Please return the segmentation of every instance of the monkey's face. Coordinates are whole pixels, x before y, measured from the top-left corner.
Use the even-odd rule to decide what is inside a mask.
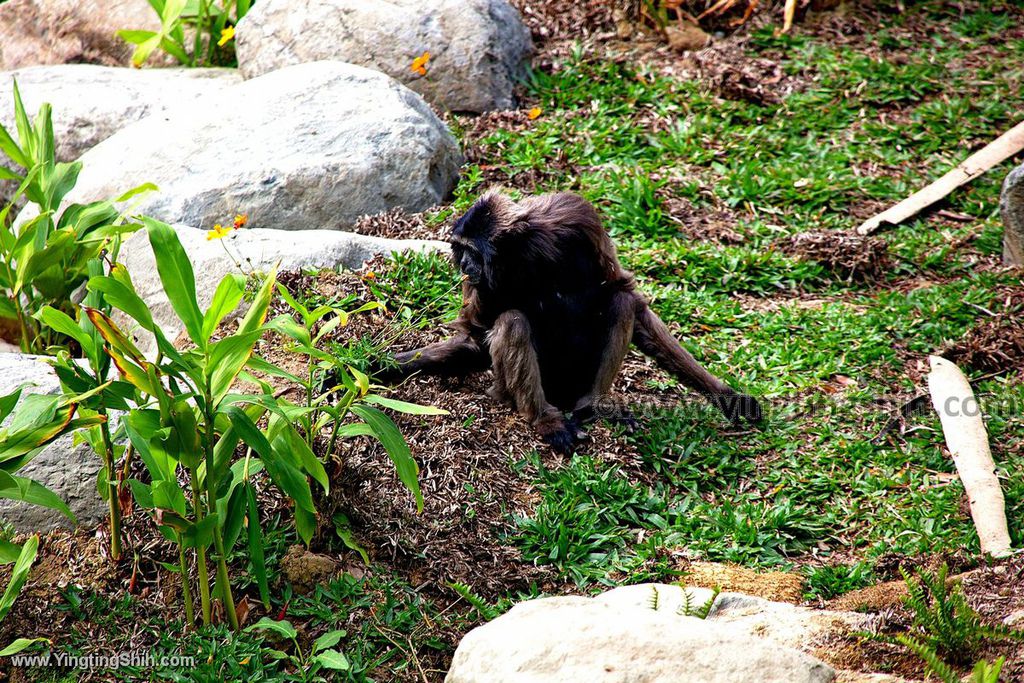
[[[459,267],[469,285],[486,288],[495,286],[495,275],[494,271],[496,250],[492,239],[497,229],[496,214],[491,204],[499,199],[485,196],[479,200],[462,216],[455,221],[450,238],[453,262]]]
[[[474,286],[478,286],[483,278],[484,268],[483,259],[479,252],[471,246],[455,242],[452,244],[452,256],[454,261],[469,283]]]

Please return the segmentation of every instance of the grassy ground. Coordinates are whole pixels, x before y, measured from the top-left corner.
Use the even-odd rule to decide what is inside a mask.
[[[722,99],[700,82],[663,76],[657,63],[646,66],[575,53],[554,73],[537,73],[530,94],[544,113],[535,121],[482,136],[480,162],[459,186],[456,210],[474,198],[485,176],[517,186],[524,175],[526,189],[578,191],[602,207],[622,257],[664,318],[676,324],[711,370],[773,403],[773,416],[763,430],[723,438],[721,419],[662,410],[635,439],[646,463],[664,479],[647,493],[624,484],[613,470],[582,453],[558,471],[544,471],[537,482],[543,499],[535,515],[521,521],[527,557],[545,558],[559,529],[571,526],[586,537],[564,551],[564,570],[578,578],[600,579],[614,562],[678,544],[709,558],[751,565],[806,564],[813,593],[826,596],[871,579],[870,565],[881,555],[977,551],[977,539],[961,507],[963,494],[943,445],[937,419],[926,410],[874,441],[901,404],[924,389],[921,374],[928,354],[941,352],[993,312],[1003,312],[1008,290],[1020,294],[1021,273],[999,269],[998,189],[1009,162],[951,197],[947,208],[954,221],[934,214],[883,234],[893,261],[881,281],[848,282],[820,264],[789,255],[780,247],[788,236],[812,230],[850,230],[869,214],[939,176],[972,150],[1012,125],[1021,109],[1024,43],[1017,14],[979,9],[962,15],[940,3],[919,3],[903,16],[889,16],[884,27],[845,43],[805,34],[774,39],[770,27],[755,31],[745,50],[749,58],[767,57],[796,79],[798,91],[774,105]],[[976,384],[997,410],[988,423],[1003,477],[1015,542],[1023,540],[1022,417],[1013,408],[1024,396],[1018,368],[1008,364],[1001,375]],[[624,542],[639,529],[648,531],[644,544]],[[578,525],[581,504],[593,517],[593,525]]]
[[[928,182],[1013,124],[1024,107],[1024,14],[1008,4],[913,2],[903,14],[822,15],[777,39],[769,26],[730,40],[710,62],[696,63],[659,52],[597,42],[584,49],[551,50],[528,86],[520,113],[449,119],[471,158],[451,204],[425,216],[425,233],[436,229],[494,182],[520,192],[572,189],[598,204],[626,262],[657,309],[712,371],[772,404],[769,420],[762,429],[730,433],[724,421],[635,359],[625,382],[645,427],[633,436],[600,427],[593,443],[563,461],[531,447],[514,415],[470,401],[481,385],[455,386],[427,380],[416,386],[438,404],[459,393],[447,426],[467,430],[454,485],[464,496],[448,504],[430,458],[445,445],[423,423],[405,425],[424,469],[427,518],[414,520],[403,504],[352,502],[354,535],[372,552],[374,563],[364,568],[338,540],[319,540],[318,551],[345,558],[353,572],[300,597],[276,573],[273,616],[285,616],[302,626],[304,644],[333,627],[349,631],[342,644],[354,667],[345,680],[439,680],[458,639],[481,615],[444,584],[463,579],[493,602],[541,592],[596,590],[609,583],[678,579],[688,557],[797,570],[806,577],[808,599],[826,599],[893,576],[900,562],[977,553],[977,541],[935,417],[924,409],[900,419],[900,408],[924,390],[927,354],[978,346],[977,330],[993,320],[1019,324],[1024,301],[1020,272],[1002,269],[998,193],[1008,162],[951,196],[944,208],[878,237],[888,259],[866,277],[800,255],[790,238],[809,231],[848,231],[869,215]],[[254,633],[233,639],[217,628],[183,636],[174,617],[145,590],[118,599],[108,588],[128,581],[116,576],[103,583],[46,594],[59,615],[48,627],[64,653],[135,647],[157,655],[196,654],[198,669],[122,669],[122,678],[299,680],[294,668],[268,657],[270,643]],[[987,400],[990,435],[1003,482],[1014,545],[1024,543],[1024,428],[1020,361],[980,352],[968,368]],[[375,267],[370,291],[416,328],[454,317],[456,274],[443,259],[417,257]],[[346,453],[353,502],[374,499],[383,484],[367,474],[358,453]],[[28,680],[101,680],[107,677],[49,669],[21,672]],[[44,622],[31,586],[14,610],[24,624]],[[732,66],[762,76],[740,90],[725,88]],[[475,549],[490,542],[501,560],[478,569],[471,562]],[[270,557],[279,557],[294,539],[280,529],[268,539]],[[430,545],[430,539],[471,529],[466,546]],[[401,538],[417,524],[425,530],[417,542]],[[461,559],[480,576],[458,574]],[[476,446],[494,457],[472,460]],[[432,571],[448,559],[456,569]]]

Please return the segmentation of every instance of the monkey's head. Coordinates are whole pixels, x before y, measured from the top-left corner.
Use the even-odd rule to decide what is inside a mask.
[[[495,277],[494,259],[496,252],[494,238],[506,222],[511,200],[495,192],[489,192],[477,201],[464,215],[457,219],[453,227],[450,238],[453,261],[471,285],[475,287],[494,285]]]

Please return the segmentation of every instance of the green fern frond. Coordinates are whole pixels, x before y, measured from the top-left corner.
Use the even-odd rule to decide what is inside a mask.
[[[454,582],[447,585],[469,603],[485,621],[490,621],[500,616],[500,611],[480,596],[475,593],[468,585],[461,583]]]

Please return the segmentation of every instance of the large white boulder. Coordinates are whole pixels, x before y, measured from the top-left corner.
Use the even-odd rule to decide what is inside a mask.
[[[533,600],[518,604],[511,611],[465,635],[456,652],[445,683],[683,683],[734,683],[738,681],[757,681],[761,683],[829,683],[836,677],[833,668],[802,652],[720,624],[670,612],[577,597],[558,597]]]
[[[355,268],[376,255],[410,251],[442,251],[448,248],[445,242],[422,240],[394,240],[339,231],[285,231],[246,228],[232,233],[222,240],[207,240],[207,231],[176,224],[175,230],[192,263],[200,306],[204,310],[209,306],[218,283],[228,272],[265,272],[277,263],[280,270]],[[154,319],[168,338],[173,341],[185,330],[175,314],[160,281],[154,256],[145,231],[140,231],[126,240],[121,249],[119,260],[124,263],[139,294],[153,312]],[[145,333],[137,336],[140,347],[145,353],[155,353],[151,335]]]
[[[530,35],[516,10],[505,0],[260,0],[237,26],[236,49],[240,68],[248,78],[292,64],[333,58],[377,69],[403,82],[439,108],[455,111],[480,112],[514,107],[513,87],[526,75],[526,62],[532,49]],[[431,53],[424,75],[413,71],[412,63],[425,52]]]
[[[154,182],[160,190],[140,198],[135,211],[168,222],[208,228],[239,213],[248,213],[251,227],[287,230],[348,228],[361,216],[399,207],[416,212],[440,202],[454,186],[462,159],[456,140],[420,96],[379,72],[340,62],[316,62],[289,67],[236,85],[165,114],[152,115],[115,133],[82,156],[83,172],[65,201],[82,203],[116,196],[144,182]],[[18,219],[25,220],[34,208],[29,207]]]
[[[0,124],[14,132],[14,101],[12,84],[16,80],[27,111],[32,118],[43,103],[51,104],[57,159],[62,162],[72,160],[122,128],[153,114],[164,114],[175,106],[189,103],[204,95],[213,94],[224,88],[241,82],[242,78],[236,69],[190,69],[178,68],[156,69],[131,69],[84,64],[31,67],[0,73]]]
[[[101,465],[100,459],[87,444],[74,445],[72,435],[68,434],[57,439],[14,474],[38,481],[62,498],[75,515],[79,524],[87,526],[98,524],[106,518],[107,506],[97,492],[96,478]],[[39,358],[18,353],[0,353],[0,395],[5,395],[28,383],[25,393],[60,393],[59,382],[51,366]],[[63,514],[48,508],[8,499],[0,499],[0,518],[12,524],[18,533],[44,532],[57,527],[71,527],[71,522]]]

